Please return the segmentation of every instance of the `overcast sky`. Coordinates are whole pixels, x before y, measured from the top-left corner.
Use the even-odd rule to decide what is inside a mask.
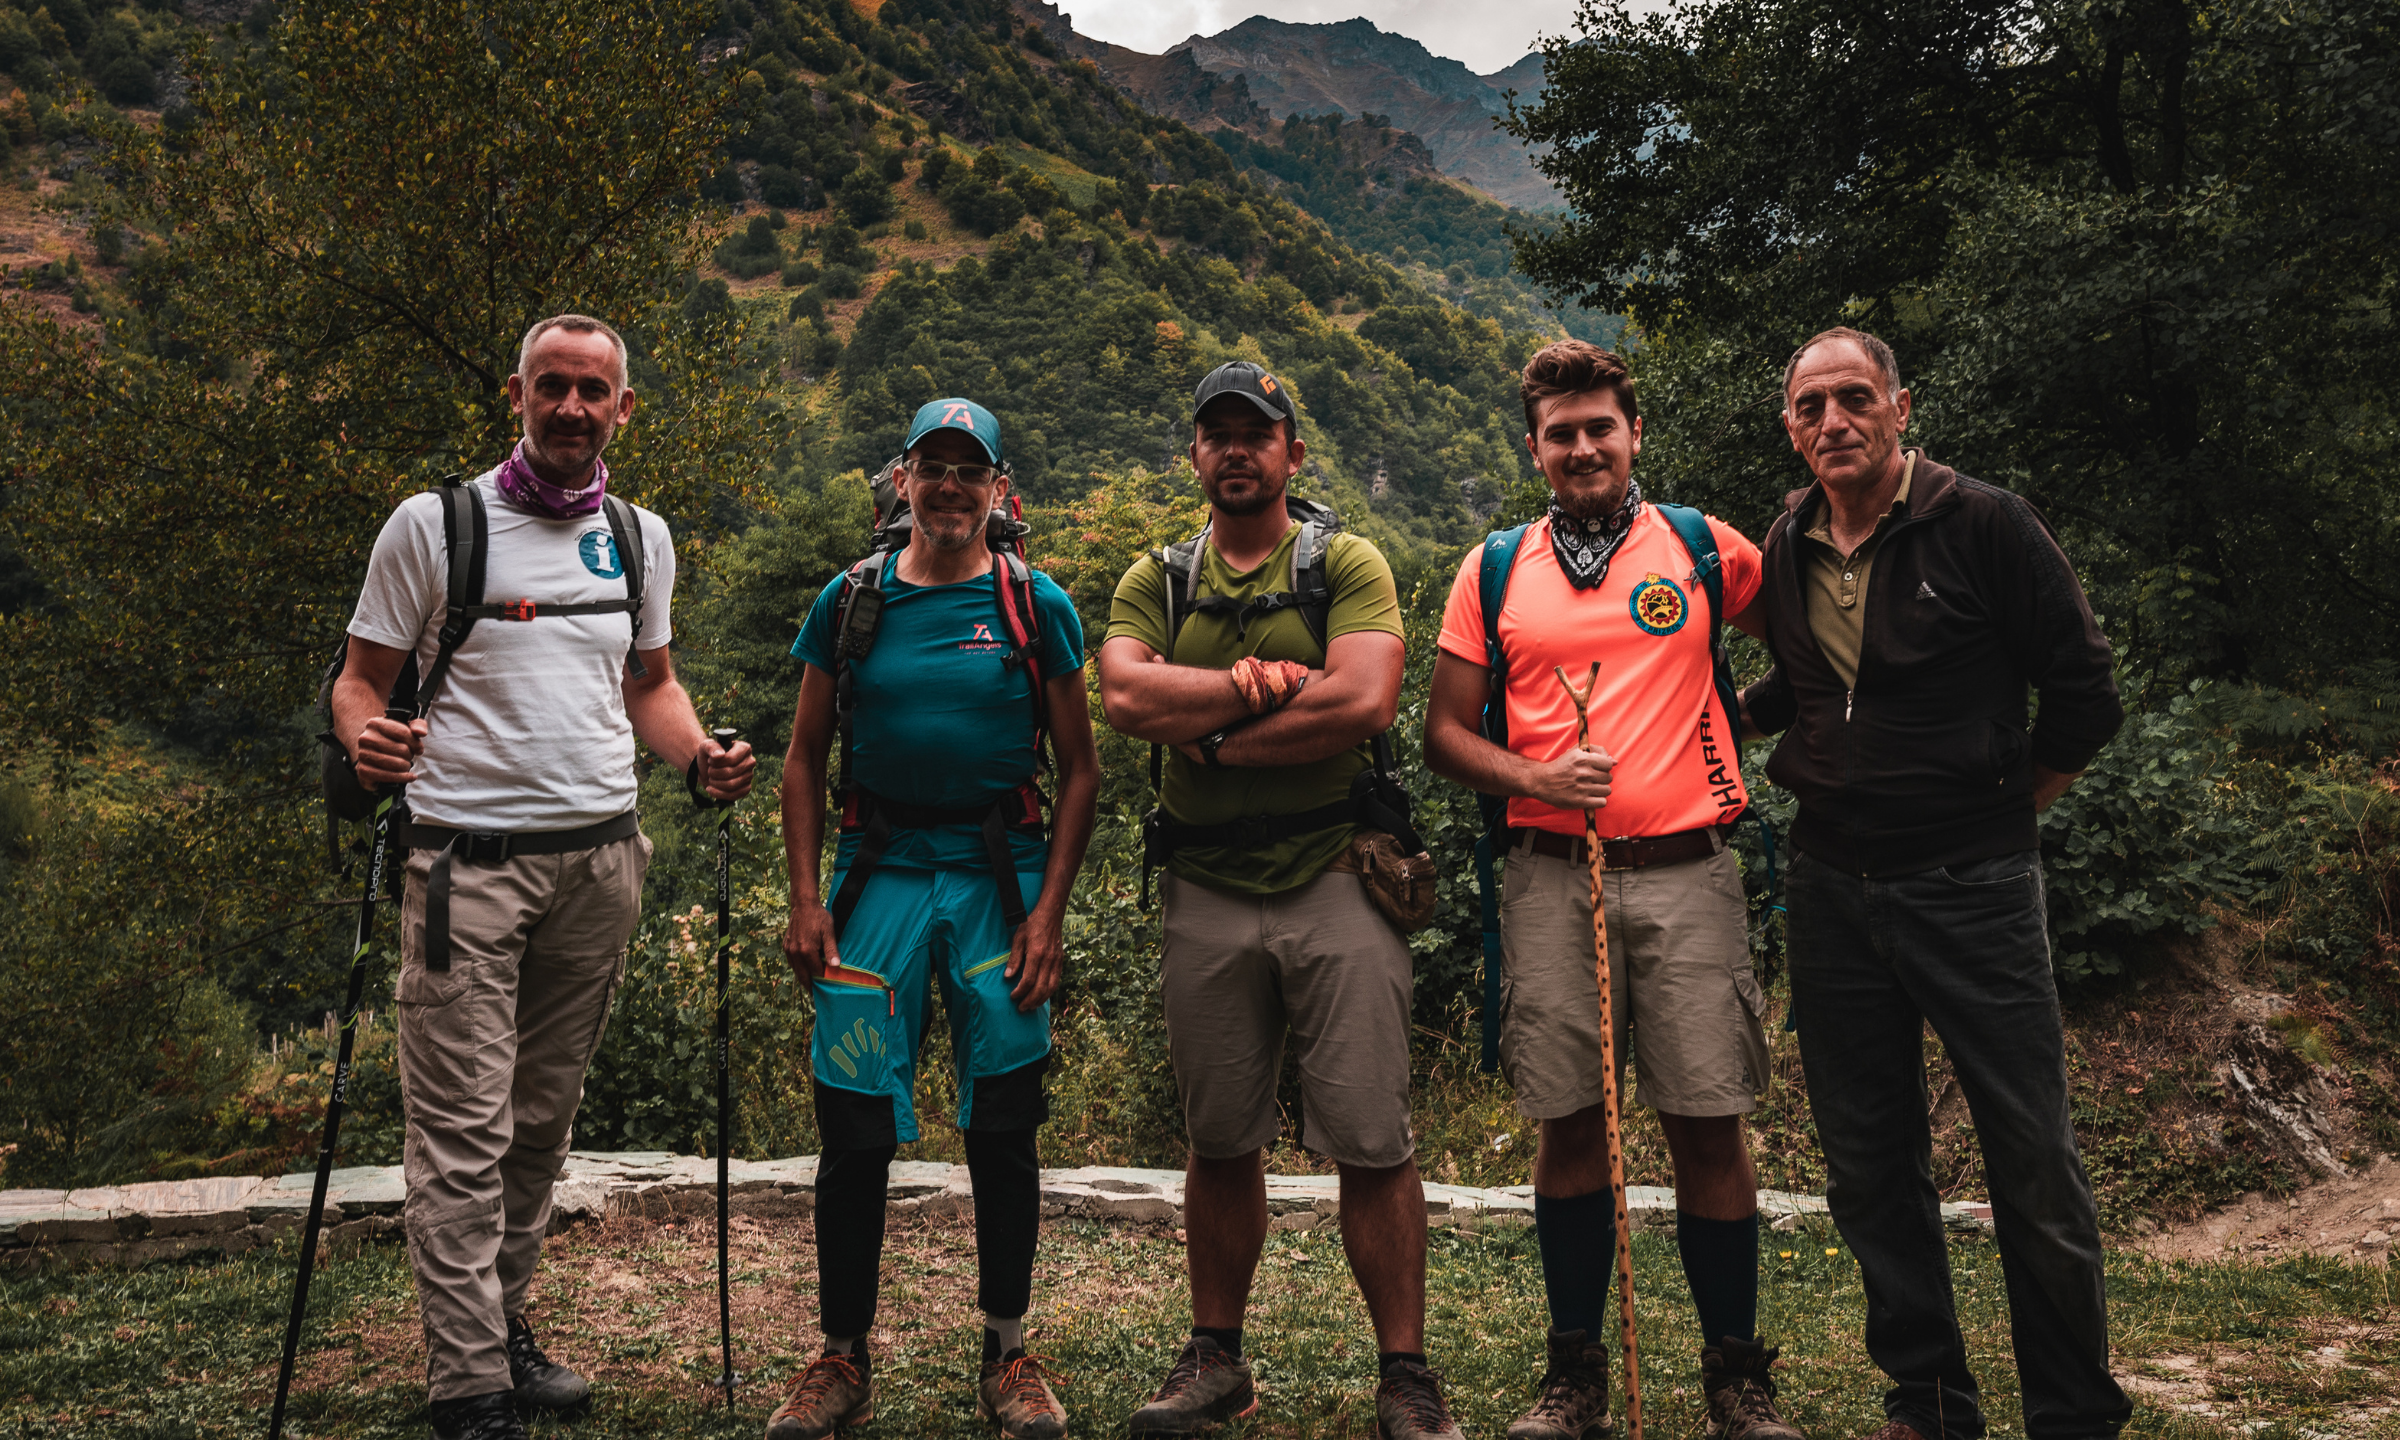
[[[1292,23],[1334,22],[1363,15],[1383,30],[1415,38],[1435,54],[1458,59],[1480,75],[1502,69],[1532,50],[1540,36],[1572,33],[1575,0],[1288,0],[1272,6],[1251,0],[1055,0],[1079,33],[1148,53],[1161,53],[1195,34],[1212,35],[1260,13]]]

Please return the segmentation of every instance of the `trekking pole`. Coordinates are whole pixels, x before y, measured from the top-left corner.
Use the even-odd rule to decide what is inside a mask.
[[[357,1016],[360,1010],[375,911],[384,883],[394,811],[400,806],[403,786],[392,786],[381,792],[372,816],[372,837],[340,1030],[332,1087],[318,1156],[311,1201],[304,1226],[299,1261],[270,1422],[269,1440],[281,1440],[288,1398],[335,1155],[351,1070]],[[416,718],[413,710],[390,707],[384,717],[407,725]]]
[[[735,1410],[734,1390],[738,1378],[734,1369],[730,1322],[729,1229],[729,1156],[731,1112],[729,1062],[730,835],[733,801],[710,798],[719,812],[715,866],[717,923],[715,1035],[717,1147],[717,1237],[721,1339],[723,1370],[720,1381],[725,1391],[729,1414]],[[711,733],[721,749],[729,751],[737,740],[738,730],[720,727]]]
[[[1607,1152],[1615,1214],[1622,1345],[1626,1376],[1626,1419],[1628,1440],[1643,1440],[1630,1230],[1626,1190],[1611,981],[1603,896],[1604,854],[1597,832],[1596,811],[1588,808],[1584,812],[1593,917],[1603,1068],[1603,1099]],[[1555,675],[1574,703],[1578,719],[1578,747],[1590,750],[1588,706],[1596,691],[1600,665],[1595,661],[1581,690],[1569,681],[1563,667],[1553,665]]]

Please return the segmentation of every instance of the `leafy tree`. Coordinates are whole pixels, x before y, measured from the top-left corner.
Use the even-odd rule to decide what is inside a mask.
[[[0,303],[0,462],[20,546],[57,601],[23,628],[10,708],[25,720],[103,713],[173,724],[198,707],[241,717],[282,717],[305,694],[349,611],[369,540],[398,497],[444,471],[490,464],[514,436],[503,385],[525,326],[568,308],[625,320],[644,341],[643,371],[664,381],[612,457],[627,489],[668,510],[689,509],[748,428],[751,399],[722,375],[715,339],[649,325],[701,257],[675,202],[697,184],[723,140],[732,87],[694,55],[710,8],[679,3],[553,7],[400,0],[369,6],[298,0],[281,8],[267,47],[196,44],[187,56],[195,124],[167,135],[119,126],[112,163],[123,173],[123,221],[159,238],[155,300],[110,322],[102,345],[26,302]]]
[[[105,119],[117,188],[97,222],[127,232],[128,281],[103,297],[103,323],[63,321],[19,290],[0,301],[0,517],[39,590],[13,619],[19,657],[0,707],[0,768],[25,785],[43,822],[0,891],[0,928],[11,940],[0,1004],[16,1021],[0,1051],[0,1144],[22,1144],[33,1175],[155,1172],[147,1146],[223,1084],[247,1005],[287,1022],[321,1013],[339,981],[341,895],[329,880],[302,713],[350,612],[372,540],[395,501],[442,473],[490,465],[515,437],[502,386],[529,323],[570,308],[623,322],[644,407],[610,453],[620,489],[673,515],[696,550],[722,501],[756,469],[770,415],[742,368],[730,306],[687,326],[676,307],[704,254],[688,201],[721,150],[732,110],[729,77],[697,61],[713,5],[287,0],[258,38],[198,39],[187,52],[189,122],[145,130]],[[101,760],[85,765],[57,750],[97,742]]]
[[[713,262],[738,278],[747,280],[783,268],[783,253],[775,225],[767,215],[753,217],[746,227],[719,244],[712,253]]]
[[[835,190],[835,198],[845,216],[855,225],[863,226],[887,219],[895,212],[896,203],[889,183],[877,173],[862,166],[850,171]]]
[[[1881,331],[1900,351],[1934,453],[2029,495],[2062,525],[2115,639],[2162,682],[2202,673],[2297,685],[2337,670],[2400,677],[2400,589],[2385,558],[2400,546],[2391,457],[2400,433],[2390,399],[2400,375],[2391,304],[2400,268],[2400,14],[2374,0],[2220,0],[2093,7],[2061,0],[1923,7],[1872,0],[1700,0],[1657,15],[1591,8],[1587,37],[1548,48],[1549,90],[1512,128],[1537,146],[1576,213],[1549,233],[1518,235],[1519,263],[1543,285],[1632,315],[1645,329],[1642,381],[1655,418],[1646,467],[1757,527],[1780,490],[1804,478],[1775,427],[1781,367],[1796,341],[1837,322]]]

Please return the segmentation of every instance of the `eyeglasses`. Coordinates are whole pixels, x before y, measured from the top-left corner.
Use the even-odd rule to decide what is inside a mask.
[[[989,487],[997,481],[1001,472],[995,467],[985,464],[957,464],[912,458],[906,467],[911,477],[921,484],[938,485],[954,479],[962,485],[975,488]]]

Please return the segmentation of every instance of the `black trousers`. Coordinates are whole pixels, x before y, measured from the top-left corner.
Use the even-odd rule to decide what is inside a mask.
[[[1790,978],[1811,1106],[1828,1163],[1830,1212],[1861,1268],[1867,1302],[1866,1348],[1893,1381],[1884,1408],[1932,1440],[1976,1440],[1986,1429],[1958,1323],[1932,1160],[1920,1036],[1929,1021],[1953,1063],[1985,1157],[2029,1440],[2115,1435],[2132,1406],[2109,1372],[2103,1267],[2095,1205],[2071,1126],[2060,1011],[2050,958],[2038,852],[2021,852],[1908,875],[1868,878],[1840,873],[1804,854],[1792,860],[1787,891]]]

